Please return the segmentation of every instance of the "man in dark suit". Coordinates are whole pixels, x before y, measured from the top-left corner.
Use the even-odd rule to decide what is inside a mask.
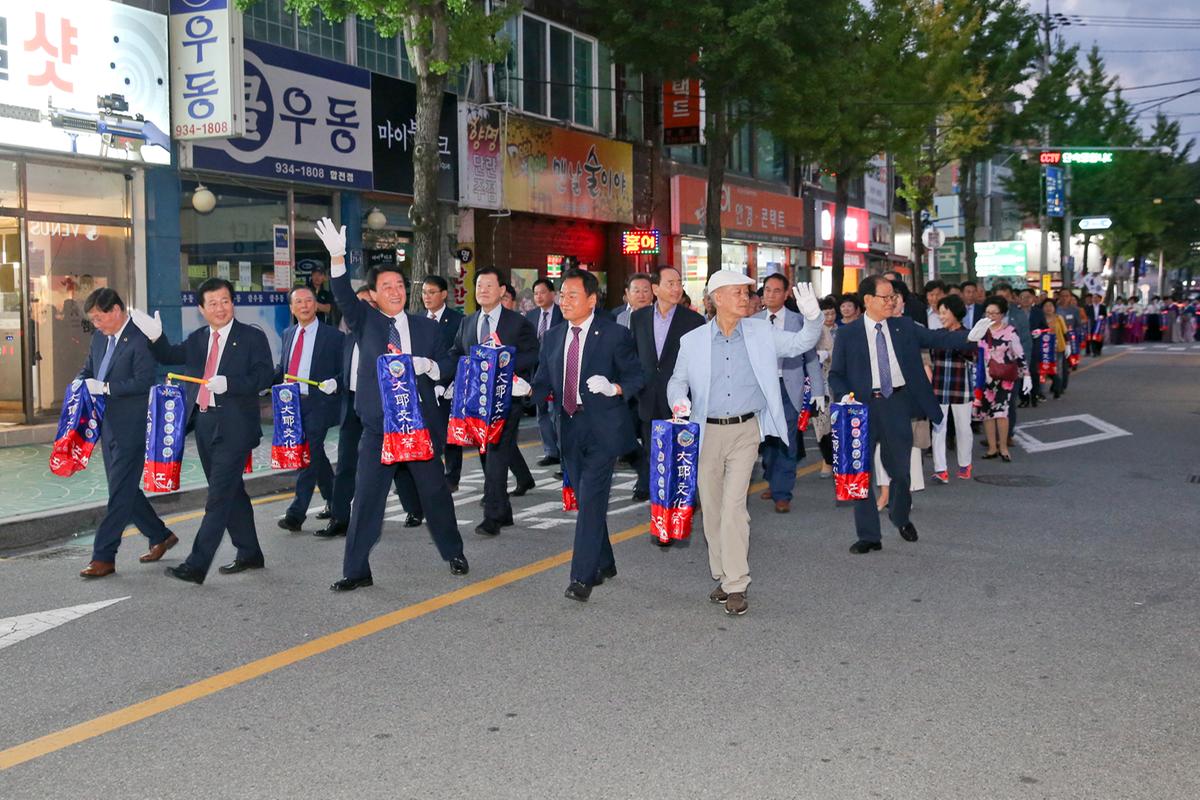
[[[150,541],[150,550],[139,559],[144,563],[156,561],[179,540],[164,524],[147,500],[140,486],[144,463],[147,399],[149,391],[155,380],[156,365],[145,336],[130,320],[121,297],[111,287],[92,291],[83,307],[94,328],[88,357],[76,380],[86,382],[91,396],[105,399],[105,411],[100,431],[100,438],[108,487],[108,507],[94,537],[92,560],[79,574],[86,578],[100,578],[115,572],[115,559],[125,528],[132,522]]]
[[[448,350],[452,348],[464,315],[461,311],[451,308],[447,305],[449,286],[445,278],[437,275],[427,275],[422,283],[422,299],[426,312],[426,316],[439,324],[443,342]],[[462,469],[462,448],[456,445],[447,445],[444,456],[445,464],[445,473],[452,492],[457,491]],[[449,400],[444,400],[438,405],[444,419],[444,424],[448,424],[450,405]]]
[[[666,392],[678,356],[680,340],[684,334],[705,324],[701,314],[679,306],[684,292],[680,272],[672,266],[659,266],[654,271],[652,280],[655,302],[649,306],[637,309],[630,315],[630,328],[646,383],[636,397],[643,447],[649,448],[651,423],[655,419],[670,419],[672,415]],[[649,500],[649,452],[642,452],[637,461],[637,481],[633,496],[635,502]]]
[[[646,381],[630,333],[604,313],[596,313],[600,286],[595,276],[583,270],[569,269],[560,284],[560,306],[566,321],[546,332],[532,389],[535,397],[551,395],[558,400],[561,455],[564,469],[574,488],[579,506],[569,584],[564,596],[586,602],[594,586],[617,574],[607,524],[607,513],[613,473],[617,458],[635,448],[636,440],[625,397],[638,395]]]
[[[504,308],[501,303],[504,281],[498,269],[488,266],[476,272],[475,295],[479,310],[463,319],[450,353],[451,363],[456,365],[460,357],[469,354],[471,347],[496,337],[502,345],[515,347],[514,375],[527,379],[538,362],[538,343],[535,330],[529,321],[517,312]],[[478,534],[492,536],[499,534],[502,527],[512,525],[512,509],[507,490],[507,477],[516,455],[518,429],[523,410],[520,403],[514,401],[497,444],[489,446],[484,464],[484,520],[475,529]],[[518,484],[516,493],[523,494],[532,486]],[[444,378],[453,380],[452,368]]]
[[[555,291],[553,283],[549,278],[539,278],[533,285],[533,298],[536,308],[530,310],[525,315],[535,329],[540,345],[547,331],[563,320],[561,311],[555,302]],[[556,414],[553,403],[543,398],[535,398],[535,407],[541,440],[543,445],[543,457],[537,462],[539,466],[552,466],[560,463],[560,457],[557,431],[553,425]]]
[[[282,383],[287,375],[320,382],[319,388],[299,382],[301,420],[311,455],[310,465],[298,471],[294,499],[277,525],[285,530],[300,531],[315,489],[319,487],[322,497],[330,504],[333,494],[333,471],[325,451],[325,439],[329,428],[337,424],[339,411],[338,378],[342,371],[342,359],[345,337],[341,332],[318,320],[316,294],[309,287],[297,287],[290,291],[290,310],[298,322],[283,332],[280,358],[273,381]]]
[[[963,321],[964,328],[971,328],[981,320],[985,318],[985,306],[984,301],[986,296],[974,280],[965,280],[960,285],[960,290],[964,304],[966,305],[967,313]]]
[[[188,427],[194,431],[197,448],[208,484],[205,513],[188,559],[180,566],[168,568],[167,573],[177,579],[202,584],[226,530],[238,551],[234,561],[218,569],[223,575],[264,567],[264,560],[257,536],[251,504],[243,482],[243,470],[248,457],[261,440],[262,431],[259,408],[259,393],[270,387],[274,370],[267,338],[261,330],[235,320],[233,285],[221,278],[209,278],[196,291],[201,314],[208,324],[190,334],[184,342],[173,345],[163,336],[157,312],[153,319],[138,311],[132,314],[133,320],[151,341],[151,352],[162,365],[184,364],[183,374],[207,380],[205,385],[185,384]]]
[[[1087,352],[1094,357],[1098,357],[1102,354],[1104,327],[1107,320],[1108,312],[1107,306],[1102,302],[1103,296],[1095,293],[1090,296],[1086,311],[1088,319],[1088,331]],[[1095,341],[1091,338],[1093,334],[1099,334],[1099,339]]]
[[[829,377],[832,394],[846,402],[851,392],[857,402],[867,404],[869,444],[864,460],[869,464],[878,442],[882,464],[891,477],[890,518],[905,541],[916,542],[919,534],[909,518],[911,507],[910,480],[911,420],[921,415],[937,425],[943,417],[920,358],[922,348],[973,351],[991,323],[984,317],[969,331],[929,330],[908,318],[891,316],[892,304],[901,300],[892,283],[879,276],[867,276],[858,287],[866,308],[865,315],[840,329],[835,340]],[[867,497],[854,502],[857,539],[849,552],[859,554],[881,549],[881,533],[872,480]]]
[[[446,438],[433,388],[442,375],[451,373],[453,363],[442,341],[438,324],[421,315],[406,313],[407,289],[403,274],[396,265],[379,266],[367,276],[376,307],[355,297],[345,266],[345,227],[337,228],[327,217],[317,223],[316,232],[331,255],[332,288],[343,317],[358,342],[360,352],[357,366],[355,406],[364,428],[358,456],[354,501],[349,520],[342,578],[330,586],[333,591],[348,591],[373,584],[368,555],[381,536],[386,501],[397,470],[409,470],[427,517],[427,525],[440,554],[455,575],[466,575],[469,569],[458,528],[453,502],[440,457]],[[410,355],[416,378],[420,411],[433,443],[433,458],[387,465],[381,462],[384,427],[384,411],[376,374],[378,356],[397,351]]]

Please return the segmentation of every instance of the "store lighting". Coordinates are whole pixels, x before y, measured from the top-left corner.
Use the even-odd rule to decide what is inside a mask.
[[[368,214],[366,218],[366,223],[369,229],[378,231],[384,229],[387,224],[387,217],[379,208],[373,207]]]
[[[204,214],[208,214],[215,208],[216,202],[216,197],[207,187],[202,184],[198,184],[192,195],[192,207],[199,213]]]

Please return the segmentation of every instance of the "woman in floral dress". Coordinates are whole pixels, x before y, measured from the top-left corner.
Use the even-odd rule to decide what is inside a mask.
[[[987,369],[987,381],[984,387],[981,408],[988,445],[984,459],[993,459],[998,456],[1005,462],[1012,461],[1008,449],[1009,407],[1016,382],[1021,381],[1023,391],[1028,392],[1033,386],[1019,337],[1007,318],[1008,304],[1003,297],[991,296],[985,302],[985,314],[992,323],[980,344],[983,348],[982,369]]]

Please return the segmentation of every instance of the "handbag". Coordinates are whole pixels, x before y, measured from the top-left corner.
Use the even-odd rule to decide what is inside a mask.
[[[1004,382],[1015,382],[1018,377],[1018,365],[1014,362],[1004,362],[992,359],[988,363],[988,375],[993,380]]]

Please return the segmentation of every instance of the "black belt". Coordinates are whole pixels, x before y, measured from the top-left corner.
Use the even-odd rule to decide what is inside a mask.
[[[749,412],[742,415],[734,417],[716,418],[710,417],[706,419],[706,424],[719,425],[730,425],[743,423],[753,419],[756,414],[753,412]]]
[[[877,389],[873,389],[871,393],[871,399],[879,399],[883,397],[881,390]],[[901,386],[893,388],[892,393],[893,395],[899,393],[903,391],[904,387],[902,384]]]

